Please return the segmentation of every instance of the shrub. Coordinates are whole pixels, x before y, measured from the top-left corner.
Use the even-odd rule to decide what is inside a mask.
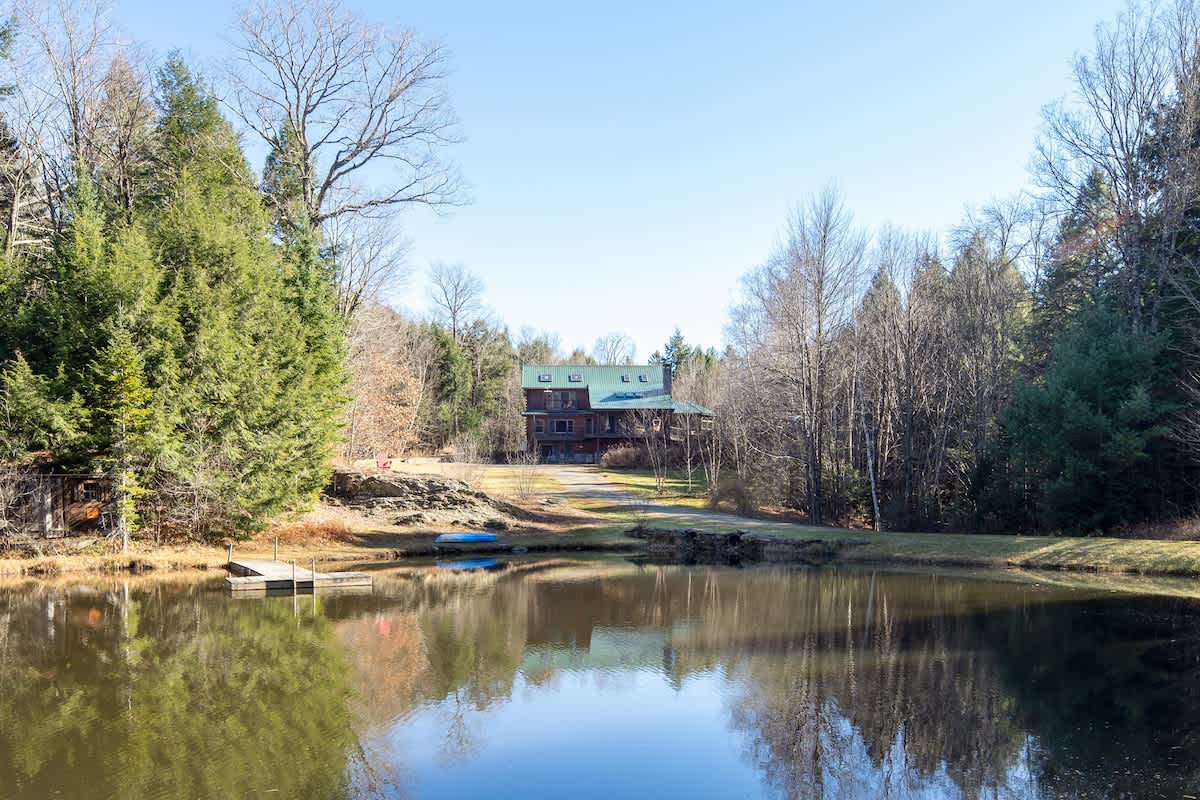
[[[738,513],[751,513],[756,509],[757,505],[752,491],[745,481],[736,476],[722,478],[715,492],[710,496],[709,503],[710,507],[715,508],[725,501],[730,501]]]
[[[628,445],[622,445],[606,451],[602,456],[600,462],[602,467],[624,469],[641,467],[644,462],[644,455],[639,448]]]

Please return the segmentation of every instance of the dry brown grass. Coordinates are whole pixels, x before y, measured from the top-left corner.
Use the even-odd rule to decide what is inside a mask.
[[[1123,530],[1113,532],[1113,536],[1121,538],[1167,540],[1172,541],[1200,541],[1200,515],[1194,515],[1175,519],[1135,525]]]
[[[197,545],[180,545],[156,547],[136,543],[127,553],[93,551],[39,556],[13,556],[0,558],[0,576],[20,576],[24,575],[45,576],[90,573],[136,573],[169,570],[213,569],[224,565],[226,559],[223,548]]]
[[[307,547],[315,545],[344,544],[350,541],[354,533],[346,521],[339,519],[326,519],[322,520],[303,520],[291,523],[275,528],[263,537],[258,537],[260,542],[264,538],[273,546],[274,539],[278,539],[281,546],[302,546]]]

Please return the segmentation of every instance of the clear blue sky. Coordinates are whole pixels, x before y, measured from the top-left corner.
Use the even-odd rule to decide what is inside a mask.
[[[411,213],[406,222],[418,275],[394,302],[421,312],[427,304],[421,273],[430,261],[461,261],[484,279],[487,302],[515,333],[524,325],[559,332],[564,347],[589,346],[598,334],[617,329],[633,335],[643,359],[679,324],[690,341],[716,346],[740,274],[762,262],[776,240],[790,207],[831,181],[837,182],[860,223],[941,232],[961,219],[964,209],[1016,191],[1028,182],[1027,168],[1042,104],[1070,92],[1069,63],[1074,52],[1088,49],[1094,25],[1116,17],[1121,0],[1011,0],[1005,3],[946,2],[772,3],[630,2],[434,2],[407,4],[361,0],[350,6],[383,24],[407,26],[444,41],[453,53],[452,95],[467,141],[455,148],[474,203],[440,218],[426,210]],[[217,59],[232,28],[233,8],[117,0],[118,23],[159,54],[175,45],[204,65]]]

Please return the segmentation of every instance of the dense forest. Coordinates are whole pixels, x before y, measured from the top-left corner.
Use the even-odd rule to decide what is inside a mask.
[[[0,107],[0,228],[0,440],[6,472],[37,469],[107,474],[114,481],[121,533],[140,529],[156,536],[238,534],[312,502],[327,481],[332,456],[342,438],[348,394],[346,323],[387,272],[389,226],[403,206],[456,203],[458,175],[440,151],[455,140],[455,121],[443,89],[444,53],[410,32],[371,28],[332,3],[267,4],[244,8],[229,73],[205,77],[177,55],[149,64],[111,27],[103,5],[80,3],[21,4],[2,32],[4,68],[9,73]],[[264,154],[261,170],[249,162],[255,147]]]
[[[817,522],[857,522],[881,528],[1111,533],[1176,527],[1196,509],[1200,427],[1200,29],[1194,2],[1135,7],[1096,30],[1094,51],[1074,59],[1072,99],[1047,106],[1032,163],[1036,188],[974,214],[940,240],[892,230],[862,231],[835,191],[827,190],[799,206],[788,220],[781,246],[744,278],[741,302],[733,309],[724,358],[677,381],[688,397],[718,411],[710,479],[745,483],[760,501],[785,503]]]
[[[225,69],[206,75],[176,54],[157,61],[122,43],[103,6],[81,2],[23,4],[0,33],[0,391],[0,459],[6,473],[37,468],[112,475],[117,488],[122,530],[193,536],[246,532],[313,502],[334,460],[448,450],[468,459],[510,458],[524,446],[519,368],[522,363],[630,363],[636,354],[628,336],[604,334],[589,351],[564,352],[552,332],[510,331],[485,304],[485,285],[463,265],[432,265],[428,315],[397,312],[385,302],[411,272],[399,220],[406,208],[455,206],[466,199],[451,153],[461,134],[448,96],[446,51],[412,31],[368,25],[334,2],[304,0],[244,7]],[[793,508],[813,521],[900,529],[1115,532],[1175,527],[1195,512],[1200,449],[1200,25],[1193,0],[1135,7],[1096,30],[1094,49],[1074,60],[1072,97],[1046,106],[1032,159],[1033,188],[980,209],[940,236],[860,228],[835,188],[801,201],[785,222],[780,245],[743,278],[722,351],[691,346],[679,330],[650,360],[672,365],[677,395],[717,412],[687,461],[704,473],[715,500]]]

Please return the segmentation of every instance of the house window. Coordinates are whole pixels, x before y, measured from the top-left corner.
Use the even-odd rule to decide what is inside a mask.
[[[569,382],[581,382],[582,378],[581,374],[576,373],[569,375]]]
[[[631,379],[629,375],[622,375],[621,377],[621,381],[625,383],[631,382]]]
[[[643,374],[642,374],[638,376],[639,382],[645,383],[648,382],[648,376]]]
[[[608,415],[607,417],[605,431],[607,433],[617,433],[616,415]]]
[[[585,419],[585,434],[590,435],[593,433],[593,418],[589,417]]]
[[[558,391],[553,393],[550,399],[549,409],[554,410],[568,409],[574,407],[575,391]]]
[[[535,433],[544,433],[544,420],[540,417],[535,417],[534,427]]]
[[[574,420],[554,420],[554,433],[574,433]]]
[[[82,485],[82,492],[83,500],[88,501],[95,501],[99,499],[99,487],[97,483],[88,481]]]
[[[539,374],[538,379],[539,382],[547,383],[551,382],[552,378],[551,374]]]

